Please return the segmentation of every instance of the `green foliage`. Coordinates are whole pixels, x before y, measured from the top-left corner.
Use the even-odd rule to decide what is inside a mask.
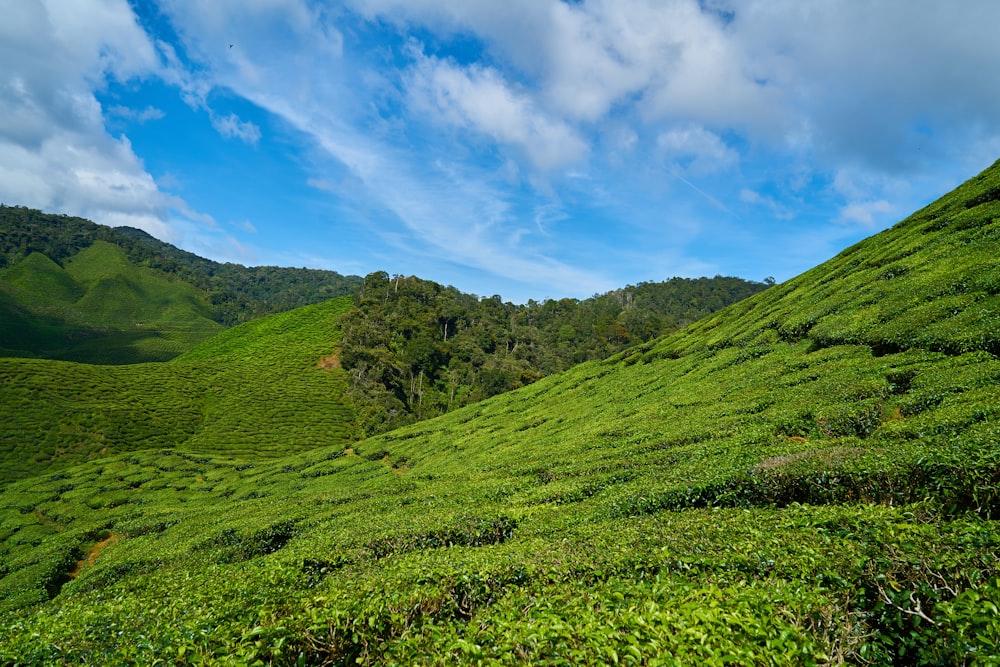
[[[225,331],[169,363],[107,367],[34,359],[0,359],[0,421],[4,446],[0,454],[0,482],[64,468],[86,460],[143,449],[181,446],[192,452],[224,453],[237,457],[269,457],[328,444],[349,442],[357,436],[352,405],[346,398],[347,380],[344,371],[331,364],[340,335],[339,318],[351,301],[343,298],[252,321]]]
[[[0,500],[0,664],[622,664],[643,665],[998,664],[1000,629],[1000,496],[1000,366],[994,339],[995,193],[1000,192],[1000,162],[942,200],[803,276],[728,307],[674,334],[370,439],[297,448],[280,456],[286,422],[271,414],[259,426],[276,443],[268,458],[221,447],[222,435],[203,439],[201,451],[165,444],[105,456],[4,485]],[[307,310],[228,331],[174,362],[148,366],[175,372],[201,396],[227,365],[269,384],[268,368],[313,370],[317,359],[333,351],[299,343],[298,331],[320,326]],[[31,405],[54,413],[92,385],[117,383],[87,410],[159,409],[152,393],[117,402],[114,393],[130,386],[118,369],[18,360],[0,386],[23,401],[2,424]],[[429,346],[419,343],[370,352],[421,364],[439,364]],[[26,381],[56,366],[69,379],[62,385]],[[165,371],[150,385],[174,395]]]
[[[0,348],[5,348],[7,356],[36,356],[93,363],[131,363],[169,359],[221,330],[222,326],[211,320],[207,296],[192,286],[150,269],[138,267],[129,262],[120,248],[104,241],[96,242],[64,261],[65,266],[60,266],[44,255],[34,252],[0,273],[0,290],[7,304],[9,318],[0,329]]]
[[[121,251],[112,263],[117,269],[104,277],[112,282],[102,286],[94,284],[85,287],[99,290],[94,298],[105,312],[116,303],[115,294],[139,295],[145,304],[159,305],[156,295],[144,292],[145,284],[136,284],[136,275],[156,281],[167,281],[184,292],[184,299],[196,299],[199,317],[227,326],[353,293],[362,280],[357,276],[342,276],[333,271],[272,267],[251,267],[213,262],[164,243],[137,229],[126,227],[111,228],[74,217],[45,214],[29,208],[0,206],[0,297],[6,289],[28,286],[29,290],[12,294],[21,306],[33,310],[41,294],[58,298],[57,326],[64,328],[70,343],[79,337],[102,338],[109,333],[87,319],[89,303],[78,304],[80,285],[69,283],[57,268],[70,269],[69,264],[95,244],[111,244]],[[91,361],[67,352],[58,355],[54,349],[31,347],[28,335],[14,339],[24,348],[13,347],[17,352],[74,360]],[[170,308],[154,312],[166,320],[165,336],[180,336],[190,324]],[[207,336],[202,335],[179,347],[167,348],[168,356],[146,356],[140,360],[159,360],[171,357]],[[118,319],[103,327],[131,329],[136,322]],[[3,338],[10,335],[3,326],[0,330],[0,349],[12,346]],[[141,321],[146,328],[153,319],[146,315]],[[43,267],[41,258],[48,258],[48,265]],[[33,255],[28,265],[18,266]],[[108,271],[97,262],[98,271]],[[26,326],[36,324],[30,318]],[[126,364],[134,361],[126,356]],[[48,315],[44,310],[36,315]]]
[[[370,435],[434,416],[528,384],[551,373],[563,371],[584,361],[604,358],[695,321],[702,316],[764,289],[766,285],[733,278],[672,279],[662,283],[643,283],[581,301],[566,299],[516,305],[504,302],[497,296],[483,299],[413,277],[393,276],[381,272],[368,275],[355,298],[355,307],[345,315],[342,360],[351,377],[353,397],[364,429]]]

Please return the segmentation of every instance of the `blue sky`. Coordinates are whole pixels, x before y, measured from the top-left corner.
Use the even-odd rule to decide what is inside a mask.
[[[138,227],[180,247],[219,261],[323,268],[360,276],[378,270],[427,278],[476,294],[520,301],[591,295],[642,281],[717,274],[784,281],[895,222],[974,175],[1000,157],[999,4],[990,0],[883,0],[879,2],[775,0],[341,0],[0,0],[0,201]]]

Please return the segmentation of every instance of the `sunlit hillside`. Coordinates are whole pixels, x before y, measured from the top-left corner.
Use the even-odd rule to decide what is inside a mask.
[[[362,279],[321,270],[222,264],[188,253],[132,227],[107,227],[81,218],[46,213],[24,207],[0,205],[0,357],[30,357],[103,364],[126,364],[169,360],[231,325],[353,293]]]
[[[762,292],[666,338],[383,436],[349,444],[340,442],[268,460],[245,448],[236,455],[195,453],[183,443],[140,449],[12,483],[0,494],[0,662],[30,664],[506,664],[781,665],[836,664],[995,664],[1000,662],[1000,446],[1000,266],[1000,162],[942,199],[796,279]],[[235,336],[203,354],[239,368],[262,349]],[[276,381],[258,370],[242,372],[247,380]],[[279,450],[285,437],[276,430],[270,439]],[[194,352],[177,363],[202,364]],[[97,404],[118,407],[109,393]],[[155,395],[135,403],[155,407]]]
[[[343,444],[357,437],[353,409],[344,395],[347,388],[346,373],[335,364],[336,345],[341,335],[339,317],[350,304],[350,298],[342,298],[266,317],[226,330],[172,362],[116,366],[102,366],[46,360],[0,358],[0,435],[4,446],[0,453],[0,482],[54,472],[80,462],[133,451],[178,447],[190,452],[262,459],[332,444]]]

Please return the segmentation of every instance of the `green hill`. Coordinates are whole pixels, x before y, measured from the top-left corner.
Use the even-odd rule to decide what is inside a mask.
[[[112,367],[34,359],[0,359],[0,441],[0,482],[53,472],[84,461],[137,450],[178,447],[190,452],[260,459],[335,443],[342,444],[354,437],[353,409],[344,397],[347,387],[346,372],[322,361],[331,358],[340,335],[339,317],[351,302],[343,298],[256,320],[225,331],[175,361]]]
[[[607,358],[623,350],[651,340],[767,288],[768,284],[721,276],[642,283],[580,301],[568,298],[520,305],[502,301],[499,296],[481,298],[423,279],[377,272],[368,275],[354,297],[355,306],[345,314],[341,359],[350,376],[351,394],[361,426],[368,435],[385,432],[514,389],[585,361]]]
[[[353,293],[362,278],[321,270],[221,264],[195,255],[158,240],[140,230],[126,227],[112,228],[75,217],[47,214],[32,209],[0,205],[0,313],[12,316],[0,321],[0,353],[4,356],[34,356],[95,363],[131,363],[169,359],[222,328],[263,316]]]
[[[24,664],[597,664],[669,665],[996,664],[1000,661],[1000,449],[997,445],[1000,382],[997,252],[1000,238],[1000,167],[999,163],[940,200],[802,276],[718,312],[672,335],[421,423],[352,444],[333,444],[272,460],[240,460],[167,446],[113,456],[7,485],[0,497],[0,662]],[[253,345],[215,338],[207,357],[232,360],[268,347],[263,336]],[[163,367],[208,363],[195,353]]]
[[[96,242],[65,260],[63,267],[39,252],[33,252],[0,274],[0,287],[13,317],[0,328],[0,347],[7,349],[7,356],[43,357],[92,363],[131,363],[169,359],[223,329],[221,325],[211,319],[207,295],[195,287],[152,269],[136,266],[127,259],[122,249],[104,241]]]

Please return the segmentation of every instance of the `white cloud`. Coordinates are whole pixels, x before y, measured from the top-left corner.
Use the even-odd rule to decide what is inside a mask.
[[[800,3],[795,0],[759,0],[749,3],[727,2],[736,12],[731,34],[774,86],[782,90],[786,106],[811,125],[816,155],[828,164],[848,159],[888,172],[916,171],[1000,132],[1000,88],[982,83],[983,73],[1000,68],[1000,42],[995,41],[993,26],[1000,22],[1000,4],[986,0],[970,0],[959,5],[928,0],[909,1]]]
[[[660,134],[657,140],[658,147],[662,150],[665,156],[679,168],[693,175],[704,176],[733,168],[739,161],[739,154],[730,147],[716,134],[702,127],[693,126],[684,128],[672,129]]]
[[[1000,87],[985,84],[982,73],[1000,69],[1000,42],[994,39],[993,27],[1000,22],[1000,4],[987,0],[968,0],[959,7],[933,0],[888,0],[876,3],[843,2],[803,3],[798,0],[720,0],[709,3],[692,0],[506,0],[350,0],[364,15],[405,26],[420,25],[443,37],[472,34],[482,39],[492,59],[520,74],[525,94],[555,119],[600,122],[614,116],[635,116],[660,130],[692,123],[736,132],[781,151],[802,155],[822,171],[834,171],[841,159],[859,161],[891,173],[922,171],[946,159],[968,161],[967,171],[984,166],[963,147],[993,143],[1000,134]]]
[[[772,197],[761,194],[748,188],[742,188],[740,192],[740,200],[745,203],[756,206],[761,206],[770,210],[772,215],[777,219],[782,220],[788,220],[795,217],[794,212],[788,207],[780,203]]]
[[[510,65],[532,84],[532,96],[549,111],[568,119],[596,122],[615,112],[616,108],[639,110],[649,122],[680,120],[773,131],[786,125],[787,118],[780,105],[780,92],[760,82],[766,79],[717,15],[703,11],[697,0],[591,0],[574,4],[557,0],[511,0],[505,3],[446,0],[354,0],[353,5],[373,18],[428,26],[442,34],[473,33],[482,38],[495,58]]]
[[[151,106],[148,106],[141,110],[132,109],[121,105],[108,106],[107,113],[110,116],[120,118],[137,122],[141,124],[145,123],[151,120],[158,120],[163,118],[165,114],[162,110]]]
[[[570,125],[538,108],[530,97],[512,88],[495,69],[478,66],[463,68],[450,62],[420,55],[409,77],[407,88],[413,108],[435,117],[441,117],[458,126],[470,128],[488,135],[500,143],[515,147],[524,153],[536,167],[545,170],[568,166],[586,156],[587,145]]]
[[[869,227],[875,226],[878,221],[894,211],[894,207],[887,200],[878,200],[876,201],[856,202],[848,204],[841,209],[838,219],[838,221],[846,223],[857,223]]]
[[[261,138],[260,128],[250,121],[242,121],[235,113],[231,113],[225,116],[218,116],[213,113],[211,116],[211,122],[214,128],[225,138],[237,138],[244,142],[255,146]]]
[[[670,191],[670,212],[657,211],[657,225],[676,227],[683,196],[667,185],[671,176],[723,211],[738,198],[747,212],[782,220],[809,207],[827,206],[844,222],[875,226],[914,197],[913,172],[946,161],[954,173],[972,173],[1000,146],[1000,91],[984,74],[1000,67],[1000,47],[991,32],[1000,19],[1000,3],[970,0],[959,9],[933,0],[805,3],[794,0],[352,0],[334,4],[309,0],[158,0],[179,40],[175,47],[144,35],[125,0],[0,0],[0,197],[7,201],[113,220],[189,235],[215,223],[160,190],[170,188],[170,178],[154,183],[126,137],[107,133],[104,121],[114,116],[136,122],[156,119],[154,107],[101,109],[94,93],[109,81],[157,77],[178,88],[223,136],[257,144],[261,128],[213,105],[213,90],[243,98],[282,118],[305,138],[298,158],[316,166],[308,185],[377,219],[380,234],[417,254],[510,276],[531,274],[561,285],[601,281],[551,257],[567,257],[562,214],[609,206],[614,190],[634,185],[640,214],[656,192]],[[395,47],[418,27],[424,50]],[[628,233],[639,215],[618,215],[615,223]],[[383,42],[368,41],[389,25],[400,30]],[[717,188],[696,179],[725,173]],[[757,169],[752,189],[739,179]],[[364,26],[351,7],[373,20]],[[569,173],[586,173],[584,185]]]
[[[0,198],[5,202],[86,217],[102,224],[135,226],[168,241],[178,237],[168,217],[171,209],[198,220],[181,200],[161,192],[125,136],[111,137],[104,128],[104,111],[92,91],[104,86],[108,77],[125,82],[136,76],[156,75],[160,68],[156,50],[139,25],[125,0],[52,0],[42,3],[0,0],[0,62],[5,63],[0,78]],[[152,119],[158,112],[149,108],[135,117]]]
[[[258,230],[254,224],[248,220],[235,221],[237,222],[232,223],[234,227],[243,231],[250,234],[257,234]]]

